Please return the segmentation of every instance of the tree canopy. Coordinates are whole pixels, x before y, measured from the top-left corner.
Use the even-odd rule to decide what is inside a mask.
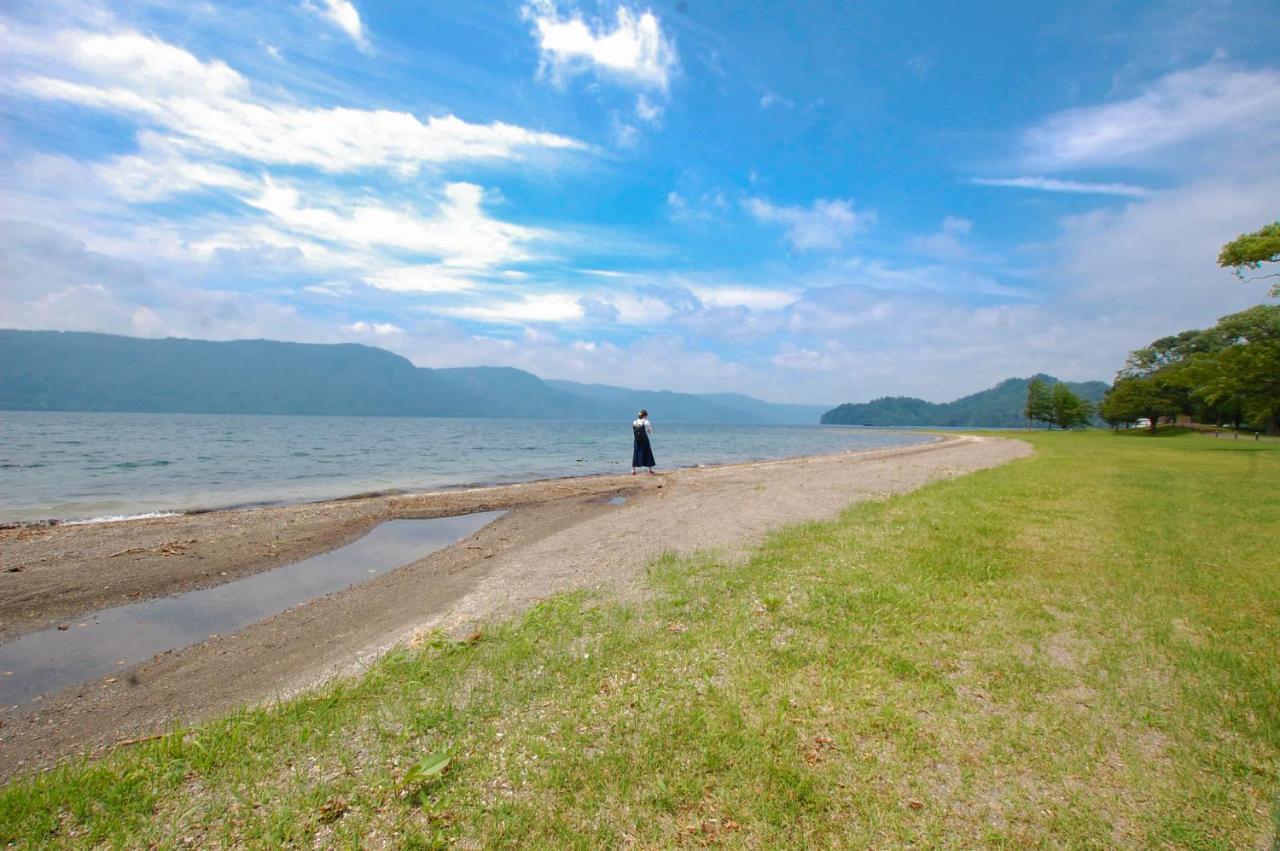
[[[1166,382],[1153,376],[1119,378],[1098,407],[1100,416],[1111,425],[1132,424],[1141,419],[1147,419],[1153,434],[1161,417],[1176,415],[1178,408],[1177,400]]]
[[[1218,258],[1218,263],[1221,267],[1234,269],[1238,277],[1245,279],[1244,269],[1259,270],[1262,264],[1280,262],[1280,222],[1266,225],[1254,233],[1243,234],[1223,246]],[[1280,283],[1271,288],[1271,295],[1280,297]],[[1261,278],[1278,277],[1280,273],[1257,276]]]
[[[1081,398],[1063,383],[1054,384],[1049,393],[1049,422],[1065,430],[1089,425],[1094,414],[1094,408],[1091,403]]]
[[[1280,306],[1260,305],[1221,318],[1211,329],[1189,331],[1163,338],[1131,353],[1099,409],[1100,416],[1113,425],[1132,422],[1144,418],[1151,420],[1153,432],[1159,417],[1186,413],[1203,422],[1246,424],[1280,434]]]

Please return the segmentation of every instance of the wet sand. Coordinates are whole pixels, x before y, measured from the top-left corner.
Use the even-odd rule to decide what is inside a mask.
[[[0,641],[61,623],[103,608],[224,583],[341,546],[387,519],[436,517],[500,509],[508,513],[470,538],[361,585],[312,601],[236,632],[160,656],[117,675],[71,686],[36,703],[0,712],[0,778],[47,766],[60,758],[161,731],[176,720],[193,723],[240,706],[286,697],[335,676],[357,673],[384,651],[435,627],[460,635],[487,621],[513,614],[552,594],[581,587],[626,595],[640,593],[644,565],[660,553],[714,549],[735,558],[787,523],[831,518],[852,503],[913,489],[929,482],[1000,464],[1032,452],[1025,442],[997,438],[951,437],[919,446],[680,470],[655,476],[599,476],[416,495],[382,496],[297,506],[224,511],[113,523],[0,530]]]

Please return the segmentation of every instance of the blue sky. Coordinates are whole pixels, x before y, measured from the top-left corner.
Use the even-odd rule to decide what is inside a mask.
[[[1047,3],[863,3],[390,2],[326,0],[269,3],[15,2],[0,10],[0,326],[227,339],[252,337],[381,345],[426,366],[512,364],[546,377],[692,391],[735,390],[775,400],[836,403],[896,393],[945,400],[1039,370],[1072,379],[1110,378],[1129,349],[1265,299],[1265,285],[1240,283],[1212,262],[1223,241],[1280,217],[1280,68],[1268,30],[1271,2]]]

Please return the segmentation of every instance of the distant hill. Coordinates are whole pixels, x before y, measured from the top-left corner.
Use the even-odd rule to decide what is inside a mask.
[[[1028,385],[1032,378],[1010,378],[992,388],[946,403],[933,403],[910,397],[885,397],[861,404],[847,403],[825,412],[821,417],[822,424],[836,424],[882,426],[1001,427],[1019,427],[1027,424],[1023,415]],[[1096,405],[1109,386],[1105,381],[1065,382],[1072,391]],[[1046,375],[1038,375],[1050,385],[1058,383],[1059,379]]]
[[[648,408],[665,422],[728,422],[769,424],[816,423],[824,407],[774,404],[734,394],[685,394],[543,380],[529,372],[507,367],[426,369],[386,350],[355,344],[320,345],[258,340],[217,342],[186,339],[144,339],[94,333],[0,330],[0,410],[298,414],[302,415],[504,417],[631,420],[639,406]]]

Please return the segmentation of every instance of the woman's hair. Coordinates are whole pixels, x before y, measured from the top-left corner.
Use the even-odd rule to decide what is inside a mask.
[[[647,417],[647,410],[643,409],[641,409],[638,414],[638,418],[643,418]]]

